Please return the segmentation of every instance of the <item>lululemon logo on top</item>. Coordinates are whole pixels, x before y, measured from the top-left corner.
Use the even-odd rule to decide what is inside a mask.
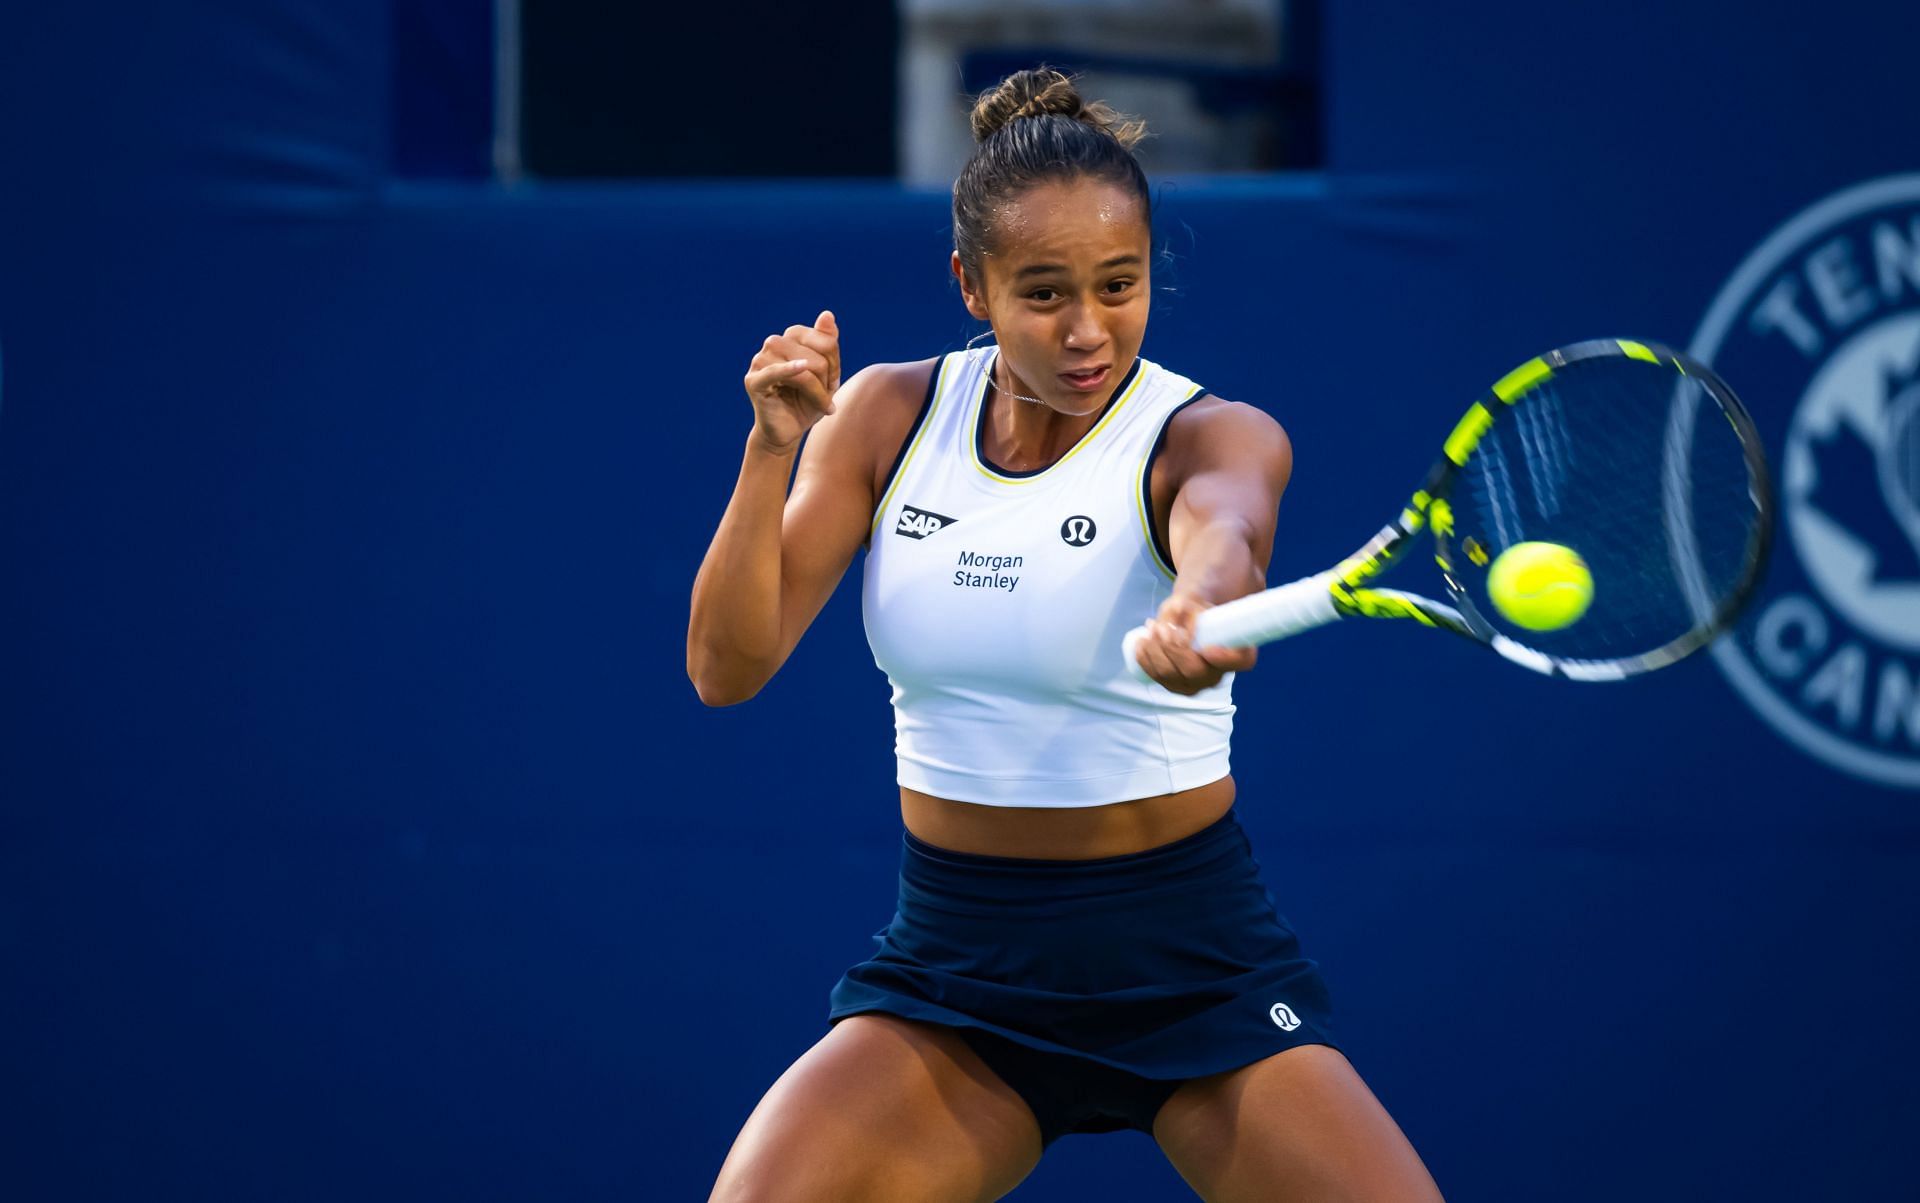
[[[1085,546],[1092,542],[1097,532],[1096,526],[1091,518],[1083,515],[1068,517],[1061,525],[1060,536],[1070,546]]]
[[[1295,1013],[1284,1003],[1274,1003],[1270,1010],[1270,1015],[1274,1023],[1283,1030],[1291,1032],[1301,1026],[1301,1021]]]
[[[894,533],[918,540],[936,533],[955,522],[953,518],[908,506],[903,507]]]
[[[1858,778],[1920,791],[1920,173],[1880,178],[1832,195],[1784,223],[1750,254],[1721,289],[1691,343],[1691,354],[1719,370],[1747,401],[1776,468],[1783,534],[1771,562],[1767,587],[1734,632],[1711,646],[1715,662],[1754,710],[1798,749]]]

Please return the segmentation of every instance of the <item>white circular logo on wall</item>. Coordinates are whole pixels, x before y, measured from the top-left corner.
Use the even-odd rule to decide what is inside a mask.
[[[1716,368],[1745,400],[1765,438],[1778,479],[1782,527],[1766,588],[1735,631],[1712,646],[1715,660],[1750,705],[1797,746],[1843,771],[1884,784],[1920,789],[1920,174],[1883,178],[1837,193],[1788,221],[1751,253],[1716,297],[1691,345],[1691,354]]]

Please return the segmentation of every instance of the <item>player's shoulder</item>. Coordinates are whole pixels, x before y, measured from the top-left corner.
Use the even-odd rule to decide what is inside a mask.
[[[939,359],[900,363],[869,364],[844,381],[834,395],[835,412],[819,422],[810,434],[809,452],[817,463],[825,460],[864,478],[871,475],[882,462],[889,462],[916,421]]]
[[[938,358],[901,363],[877,363],[866,366],[845,381],[835,396],[836,417],[845,426],[857,426],[863,433],[883,444],[896,440],[916,419],[926,399],[929,385],[939,364]]]
[[[902,363],[877,363],[866,366],[844,381],[835,396],[836,415],[864,425],[886,424],[904,417],[909,421],[918,413],[939,362],[938,358]]]
[[[878,397],[885,397],[904,392],[911,393],[916,402],[940,362],[939,356],[907,362],[888,362],[874,363],[862,368],[841,385],[843,392],[852,389]]]
[[[1230,400],[1209,392],[1186,404],[1173,415],[1167,426],[1167,449],[1184,459],[1194,455],[1209,460],[1218,454],[1291,457],[1291,445],[1285,430],[1272,415],[1255,405]]]

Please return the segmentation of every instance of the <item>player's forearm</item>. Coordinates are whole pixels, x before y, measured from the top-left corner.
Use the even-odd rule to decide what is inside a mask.
[[[1233,515],[1212,519],[1186,540],[1181,552],[1174,593],[1192,596],[1209,604],[1221,604],[1264,587],[1264,568],[1257,559],[1254,546],[1255,533],[1246,521]]]
[[[755,694],[779,664],[782,620],[782,518],[797,447],[781,450],[769,448],[756,435],[749,437],[736,487],[694,582],[687,646],[687,671],[703,701],[715,706],[741,701]]]

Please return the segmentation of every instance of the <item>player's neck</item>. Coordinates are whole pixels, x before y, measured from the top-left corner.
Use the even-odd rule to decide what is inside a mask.
[[[1078,414],[1063,413],[1046,404],[1017,399],[998,389],[990,389],[986,401],[986,419],[983,433],[984,449],[989,459],[1003,469],[1018,472],[1034,471],[1052,465],[1069,452],[1097,422],[1107,406],[1104,401],[1090,413]]]

